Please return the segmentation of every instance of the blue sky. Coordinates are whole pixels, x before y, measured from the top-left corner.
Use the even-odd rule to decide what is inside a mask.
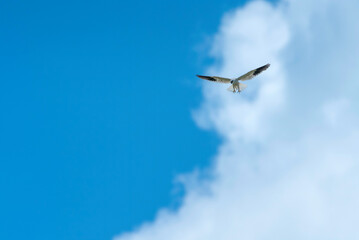
[[[192,119],[191,110],[197,108],[201,99],[200,85],[194,75],[203,71],[208,59],[200,49],[203,43],[215,31],[224,12],[238,5],[239,1],[199,1],[3,1],[0,5],[0,101],[1,110],[0,125],[0,168],[1,208],[0,239],[109,239],[117,233],[130,230],[141,222],[152,219],[160,206],[176,206],[179,193],[173,193],[173,180],[177,174],[208,165],[219,141],[215,134],[198,129]]]

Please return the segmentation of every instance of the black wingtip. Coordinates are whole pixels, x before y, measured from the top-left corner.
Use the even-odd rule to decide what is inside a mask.
[[[263,69],[263,71],[270,67],[270,64],[269,63],[265,65],[259,68],[259,69]]]
[[[195,75],[198,77],[202,79],[212,81],[216,81],[213,77],[200,75]]]
[[[269,68],[270,64],[269,63],[256,69],[254,73],[252,74],[255,76],[259,74],[263,71],[264,71]]]

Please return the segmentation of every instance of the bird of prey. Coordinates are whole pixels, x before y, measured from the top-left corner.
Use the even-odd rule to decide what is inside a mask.
[[[234,93],[237,91],[239,93],[244,90],[247,86],[246,84],[238,82],[240,81],[244,81],[249,80],[261,73],[261,72],[266,70],[270,65],[271,64],[267,64],[265,65],[250,71],[247,73],[237,78],[232,79],[215,76],[207,76],[197,75],[199,78],[211,81],[222,83],[230,83],[231,85],[227,90],[232,92]]]

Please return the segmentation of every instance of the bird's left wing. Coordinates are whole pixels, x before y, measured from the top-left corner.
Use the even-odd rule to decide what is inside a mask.
[[[195,75],[198,77],[202,79],[203,79],[216,82],[225,83],[230,83],[231,81],[231,79],[227,78],[220,77],[216,76],[209,76]]]
[[[270,65],[271,64],[267,64],[263,66],[255,69],[237,78],[236,80],[243,80],[241,81],[249,80],[256,76],[267,69]]]

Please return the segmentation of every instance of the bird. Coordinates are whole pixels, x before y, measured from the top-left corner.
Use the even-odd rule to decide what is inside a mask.
[[[211,76],[195,75],[198,77],[205,80],[222,83],[229,83],[232,85],[226,90],[233,92],[233,93],[237,92],[239,93],[244,90],[247,86],[246,84],[238,82],[240,81],[244,81],[249,80],[258,75],[262,72],[269,68],[270,64],[265,64],[267,65],[262,66],[250,71],[243,75],[239,77],[233,79],[215,76]]]

